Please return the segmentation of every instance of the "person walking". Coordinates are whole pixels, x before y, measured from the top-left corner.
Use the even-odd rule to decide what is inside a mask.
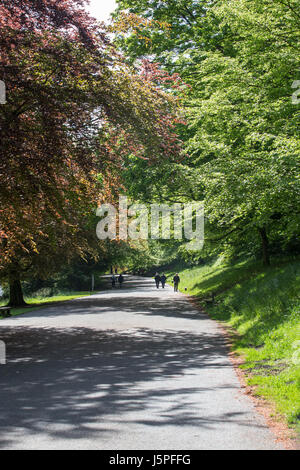
[[[178,292],[178,287],[180,282],[180,278],[178,274],[177,272],[173,279],[174,285],[174,292]]]
[[[124,281],[124,278],[122,274],[120,274],[118,278],[118,280],[120,288],[122,288],[122,285]]]
[[[165,275],[164,273],[161,277],[161,282],[163,290],[165,288],[166,280],[167,282],[167,277]]]
[[[159,285],[161,281],[161,278],[158,272],[157,272],[155,276],[155,281],[157,289],[159,289]]]
[[[114,274],[111,276],[112,289],[113,288],[115,288],[116,284],[116,278]]]

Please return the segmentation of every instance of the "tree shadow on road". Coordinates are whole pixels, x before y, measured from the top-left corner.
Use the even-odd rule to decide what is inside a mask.
[[[59,305],[46,307],[39,311],[34,311],[26,313],[26,318],[36,318],[40,317],[47,318],[72,315],[72,316],[79,315],[84,318],[84,315],[95,315],[100,316],[111,312],[130,313],[140,315],[147,315],[169,317],[192,320],[208,319],[207,315],[197,309],[184,297],[180,295],[176,298],[171,299],[167,296],[154,297],[152,296],[131,296],[127,294],[123,297],[119,295],[111,297],[91,297],[80,299]],[[17,325],[18,321],[18,316],[10,320]]]
[[[209,429],[231,420],[243,426],[249,426],[248,418],[241,413],[224,414],[216,418],[202,412],[204,405],[198,396],[208,388],[196,386],[185,386],[183,382],[171,380],[189,374],[201,375],[202,370],[218,371],[231,367],[226,358],[226,346],[222,337],[216,334],[195,334],[184,331],[158,331],[142,328],[130,332],[109,330],[97,331],[87,328],[76,328],[64,329],[15,327],[1,329],[1,338],[7,343],[8,363],[0,369],[0,448],[9,447],[14,431],[27,436],[43,435],[53,439],[88,439],[111,436],[118,431],[122,416],[131,412],[136,423],[152,426],[199,426]],[[231,384],[216,384],[208,389],[213,391],[238,388]],[[194,393],[198,398],[194,408],[184,406]],[[151,406],[158,403],[161,411],[153,415]],[[148,419],[139,414],[148,410]]]

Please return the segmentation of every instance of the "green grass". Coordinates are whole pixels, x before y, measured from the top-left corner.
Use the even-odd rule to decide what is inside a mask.
[[[256,393],[272,402],[276,405],[278,412],[285,416],[290,424],[299,424],[300,412],[300,261],[285,261],[266,269],[257,263],[244,262],[233,265],[219,263],[181,270],[180,275],[181,279],[180,290],[184,292],[186,287],[188,294],[195,296],[204,307],[212,318],[225,323],[236,332],[233,343],[233,349],[245,358],[243,367],[248,377],[249,384],[256,385]],[[211,303],[212,293],[216,294],[215,304]]]
[[[91,292],[70,292],[70,293],[58,295],[50,297],[37,297],[25,298],[25,300],[28,305],[22,308],[15,308],[11,309],[12,316],[21,315],[19,314],[27,313],[31,311],[39,309],[48,305],[55,302],[62,302],[74,299],[91,295]],[[0,306],[3,306],[7,304],[7,302],[0,302]],[[0,319],[4,318],[0,316]]]

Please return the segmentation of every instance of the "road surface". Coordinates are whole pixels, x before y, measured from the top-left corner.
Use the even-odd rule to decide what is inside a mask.
[[[280,449],[264,420],[256,411],[250,399],[243,393],[229,358],[224,339],[216,323],[194,308],[184,295],[173,293],[171,287],[157,291],[152,279],[129,277],[122,289],[104,291],[96,295],[31,312],[21,316],[0,321],[0,340],[5,341],[7,349],[7,364],[0,366],[0,449],[88,449],[131,450],[156,449],[160,450],[231,449]]]

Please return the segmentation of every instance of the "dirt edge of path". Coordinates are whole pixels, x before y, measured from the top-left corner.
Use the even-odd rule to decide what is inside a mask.
[[[244,358],[236,353],[233,349],[233,344],[234,332],[225,322],[221,322],[214,319],[211,320],[215,321],[226,340],[226,345],[228,348],[228,352],[229,358],[233,366],[241,386],[241,392],[249,396],[254,404],[256,410],[264,419],[268,427],[274,435],[277,443],[281,444],[286,450],[300,450],[300,441],[296,433],[293,429],[289,428],[284,417],[277,412],[274,405],[268,401],[260,397],[255,394],[257,387],[248,385],[246,374],[240,366],[244,364]],[[202,308],[194,297],[184,294],[183,294],[195,308],[196,308],[204,315],[206,315],[210,318],[209,314]]]

